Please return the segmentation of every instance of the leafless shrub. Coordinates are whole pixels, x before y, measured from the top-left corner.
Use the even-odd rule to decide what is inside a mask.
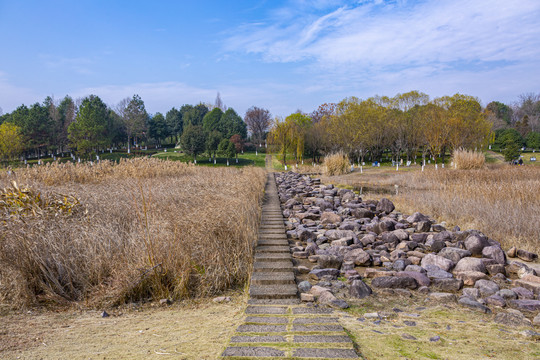
[[[346,174],[350,168],[350,162],[348,157],[345,153],[341,152],[337,152],[329,155],[324,158],[323,166],[324,174],[329,176],[340,175]]]
[[[483,152],[463,149],[458,149],[453,152],[452,159],[455,169],[460,169],[464,170],[471,169],[482,169],[485,165],[485,156]]]

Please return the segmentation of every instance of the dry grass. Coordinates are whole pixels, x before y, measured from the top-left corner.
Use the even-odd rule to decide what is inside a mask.
[[[22,306],[45,302],[64,303],[83,300],[87,306],[113,305],[125,302],[169,297],[175,299],[214,294],[245,282],[249,274],[265,177],[262,169],[206,168],[154,159],[122,160],[118,166],[108,162],[91,165],[58,164],[19,170],[14,177],[3,173],[0,177],[0,188],[9,186],[12,180],[46,198],[54,198],[59,194],[71,195],[81,203],[81,211],[60,215],[47,212],[33,216],[4,216],[0,233],[0,303]]]
[[[540,168],[531,166],[523,167],[505,165],[478,170],[455,170],[416,172],[404,175],[401,181],[404,191],[400,191],[400,197],[396,199],[401,210],[409,212],[420,211],[465,228],[479,229],[489,236],[502,243],[504,247],[516,246],[536,252],[540,252],[540,230],[538,226],[538,217],[540,213]]]
[[[323,173],[328,176],[332,176],[345,174],[350,171],[350,162],[348,157],[345,153],[341,152],[337,152],[324,157],[323,168]]]
[[[455,169],[460,169],[464,170],[473,169],[482,169],[485,165],[486,158],[484,153],[477,151],[462,149],[458,149],[453,152],[452,159],[453,164]]]
[[[34,312],[5,315],[1,318],[2,324],[0,331],[0,358],[4,360],[13,359],[70,359],[74,360],[95,359],[217,359],[222,352],[229,338],[244,318],[245,295],[228,293],[233,300],[229,303],[217,304],[207,301],[185,301],[166,308],[147,306],[132,308],[123,307],[111,312],[110,318],[101,318],[99,311],[71,311],[38,313]]]

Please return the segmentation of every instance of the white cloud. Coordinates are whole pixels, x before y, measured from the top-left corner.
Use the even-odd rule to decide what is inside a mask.
[[[1,71],[0,72],[0,107],[2,108],[4,113],[11,112],[24,103],[28,106],[36,102],[42,101],[46,95],[36,93],[31,89],[13,85],[9,80],[9,75]]]

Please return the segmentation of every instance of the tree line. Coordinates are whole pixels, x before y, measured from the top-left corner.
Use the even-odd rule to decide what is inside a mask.
[[[283,164],[289,154],[298,163],[303,160],[305,154],[309,155],[316,161],[320,160],[321,155],[341,151],[360,163],[368,159],[372,161],[381,161],[384,153],[389,153],[394,161],[402,159],[413,162],[421,155],[424,162],[427,156],[444,161],[445,154],[459,148],[470,149],[481,149],[492,143],[500,143],[505,148],[510,148],[514,144],[504,140],[504,133],[521,131],[520,147],[526,143],[533,148],[540,148],[540,143],[534,140],[540,137],[540,96],[531,96],[523,97],[524,101],[511,107],[494,101],[484,109],[476,97],[458,94],[430,99],[428,95],[418,91],[411,91],[390,97],[386,96],[376,96],[364,100],[354,97],[345,98],[338,103],[325,103],[309,115],[298,111],[282,119],[277,117],[269,136],[271,142],[281,154]]]
[[[22,105],[12,112],[0,116],[0,155],[3,160],[11,160],[21,155],[25,158],[45,156],[51,154],[73,153],[83,158],[89,158],[100,151],[121,147],[127,147],[127,153],[131,152],[131,148],[142,143],[160,146],[166,139],[175,144],[180,144],[184,151],[194,156],[206,151],[215,157],[216,151],[229,157],[242,150],[248,137],[248,127],[254,141],[260,141],[270,126],[271,116],[267,110],[252,106],[247,112],[244,119],[237,114],[235,110],[224,105],[218,92],[215,105],[203,104],[192,105],[186,104],[178,108],[173,107],[164,115],[160,112],[150,115],[146,110],[144,102],[139,95],[126,98],[113,107],[107,106],[99,96],[93,95],[75,100],[68,95],[58,102],[48,96],[43,103],[36,103],[30,106]]]

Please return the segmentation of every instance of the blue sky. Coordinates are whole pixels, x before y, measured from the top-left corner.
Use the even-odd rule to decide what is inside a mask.
[[[218,90],[226,106],[235,108],[241,115],[252,105],[268,108],[274,115],[285,116],[299,109],[310,112],[323,102],[337,102],[348,96],[366,98],[377,94],[390,96],[411,90],[420,90],[434,97],[458,92],[480,97],[484,105],[493,100],[511,103],[522,93],[540,92],[540,1],[532,0],[342,1],[338,0],[236,1],[85,1],[12,1],[0,0],[0,107],[7,113],[21,104],[40,102],[49,94],[58,99],[68,94],[76,98],[95,93],[111,106],[136,93],[141,95],[149,112],[163,112],[186,103],[214,102]]]

